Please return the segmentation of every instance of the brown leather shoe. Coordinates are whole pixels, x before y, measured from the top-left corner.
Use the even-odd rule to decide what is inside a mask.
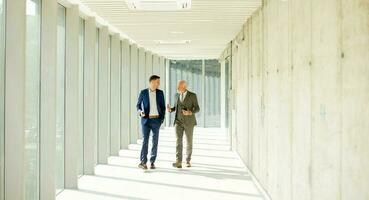
[[[190,162],[188,160],[186,163],[186,167],[191,167],[192,166]]]
[[[140,168],[146,170],[148,169],[147,165],[143,163],[141,163],[137,166]]]
[[[182,163],[180,162],[176,162],[172,164],[173,167],[178,168],[182,168]]]
[[[156,169],[156,167],[154,163],[151,163],[150,169]]]

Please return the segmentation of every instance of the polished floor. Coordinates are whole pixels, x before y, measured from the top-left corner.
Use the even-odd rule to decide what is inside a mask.
[[[173,129],[169,129],[161,130],[159,142],[159,147],[158,158],[156,164],[158,169],[144,171],[137,168],[140,147],[139,143],[130,146],[128,150],[120,150],[120,156],[110,157],[107,165],[98,165],[96,168],[96,175],[92,176],[82,176],[79,180],[79,190],[65,190],[57,196],[57,200],[115,200],[120,199],[143,200],[163,200],[167,199],[186,200],[208,199],[215,200],[260,200],[264,199],[246,168],[235,152],[230,151],[227,138],[219,129],[208,129],[196,128],[194,139],[193,167],[189,168],[177,169],[171,167],[171,163],[175,160],[175,137]]]

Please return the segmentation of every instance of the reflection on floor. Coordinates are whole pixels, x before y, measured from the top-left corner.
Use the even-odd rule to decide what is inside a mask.
[[[109,164],[96,166],[96,176],[82,176],[79,181],[79,190],[65,190],[57,196],[57,200],[115,200],[120,199],[143,200],[155,200],[174,199],[179,200],[183,199],[190,200],[204,199],[215,200],[231,200],[235,199],[252,200],[260,200],[264,199],[260,192],[253,182],[251,177],[241,161],[235,153],[229,150],[227,138],[219,129],[204,129],[198,128],[195,133],[194,140],[193,167],[189,168],[177,169],[171,167],[171,163],[175,160],[175,138],[173,129],[169,129],[161,130],[160,137],[158,159],[156,163],[158,169],[144,171],[137,168],[140,144],[130,145],[129,150],[120,150],[120,156],[109,158]]]

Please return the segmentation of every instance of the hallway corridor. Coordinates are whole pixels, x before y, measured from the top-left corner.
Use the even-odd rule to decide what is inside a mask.
[[[157,169],[153,170],[143,171],[137,168],[140,145],[136,144],[130,145],[128,150],[121,150],[118,156],[109,157],[107,165],[101,164],[97,165],[95,169],[95,176],[84,175],[79,180],[79,190],[65,190],[57,196],[57,200],[106,200],[129,199],[136,200],[193,199],[230,200],[234,199],[253,200],[260,200],[264,199],[245,166],[236,154],[230,150],[227,138],[221,130],[217,129],[211,129],[197,128],[195,131],[194,141],[193,168],[173,169],[171,164],[175,158],[175,140],[174,131],[171,127],[160,131],[159,150],[157,163]]]

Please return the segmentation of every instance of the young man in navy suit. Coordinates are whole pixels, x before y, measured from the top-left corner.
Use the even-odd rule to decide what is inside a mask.
[[[142,90],[139,95],[138,101],[136,106],[141,120],[143,139],[142,147],[140,157],[140,162],[139,167],[145,170],[148,169],[147,164],[148,159],[147,158],[150,133],[152,130],[152,146],[150,160],[150,168],[155,170],[155,161],[157,156],[157,152],[159,136],[159,132],[161,125],[164,120],[166,107],[165,104],[164,94],[162,90],[158,89],[160,85],[160,77],[156,75],[152,75],[149,80],[149,88]]]

